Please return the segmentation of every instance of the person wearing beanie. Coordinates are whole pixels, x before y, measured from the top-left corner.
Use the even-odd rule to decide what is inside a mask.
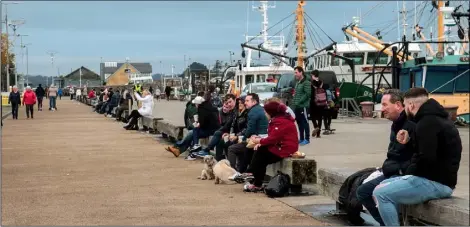
[[[297,129],[294,120],[291,115],[287,113],[287,107],[283,104],[279,102],[269,102],[264,105],[264,109],[266,116],[269,120],[268,127],[268,135],[264,138],[257,136],[253,136],[249,139],[255,144],[254,150],[256,151],[253,156],[248,172],[251,172],[254,178],[253,184],[246,184],[244,187],[244,191],[250,192],[254,192],[263,190],[262,185],[266,173],[266,169],[269,164],[276,163],[298,151],[299,146]]]

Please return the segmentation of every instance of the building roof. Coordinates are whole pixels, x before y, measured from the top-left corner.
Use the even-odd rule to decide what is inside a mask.
[[[64,78],[71,79],[79,79],[80,75],[79,71],[82,70],[82,79],[95,79],[99,80],[100,78],[100,76],[96,73],[89,69],[83,66],[82,66],[78,68],[65,76],[64,77]]]
[[[101,63],[101,67],[99,68],[103,69],[103,74],[112,74],[118,70],[121,66],[125,64],[126,63],[110,62],[103,62],[105,63]],[[137,70],[141,73],[145,74],[148,73],[152,73],[152,67],[150,63],[128,63],[131,65]]]

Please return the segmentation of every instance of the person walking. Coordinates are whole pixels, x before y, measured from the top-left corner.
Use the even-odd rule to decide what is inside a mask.
[[[56,100],[58,92],[58,91],[57,87],[53,84],[52,83],[48,90],[49,102],[49,110],[55,111],[56,110],[57,110],[56,104]]]
[[[69,90],[70,96],[70,100],[73,100],[75,92],[74,88],[72,87],[70,87]]]
[[[26,106],[26,113],[27,119],[28,119],[31,117],[32,120],[34,118],[33,113],[33,108],[35,103],[36,105],[36,98],[37,100],[36,94],[32,91],[30,86],[28,86],[27,85],[26,90],[23,96],[23,102],[22,104]]]
[[[311,83],[304,75],[304,71],[302,67],[298,66],[294,68],[295,72],[295,77],[297,81],[295,87],[295,93],[293,99],[292,106],[296,117],[295,119],[297,123],[299,131],[299,145],[306,145],[310,143],[310,129],[308,121],[308,111],[310,103],[311,93]]]
[[[58,94],[60,101],[63,94],[63,92],[62,88],[59,88],[58,90]]]
[[[43,99],[46,93],[44,89],[40,83],[36,89],[36,93],[35,91],[37,97],[38,103],[38,111],[42,111],[42,106],[43,108],[42,102],[43,104]]]
[[[8,101],[8,104],[11,104],[12,110],[12,115],[13,119],[18,119],[18,113],[19,105],[21,105],[21,95],[16,85],[15,85],[10,93]]]

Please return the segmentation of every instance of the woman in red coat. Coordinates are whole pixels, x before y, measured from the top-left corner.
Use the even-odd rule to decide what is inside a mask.
[[[23,95],[23,105],[26,105],[26,114],[28,119],[29,119],[31,113],[31,119],[33,119],[33,107],[36,103],[37,96],[36,98],[35,92],[32,91],[30,86],[28,86],[27,85],[26,90]]]
[[[269,102],[264,105],[265,114],[269,120],[268,129],[268,135],[265,139],[258,136],[252,136],[251,141],[257,145],[254,148],[255,152],[251,163],[250,168],[254,178],[254,184],[246,184],[243,189],[246,191],[253,192],[262,190],[262,185],[266,171],[267,165],[281,161],[281,160],[290,156],[297,151],[299,147],[297,130],[294,119],[292,118],[290,114],[286,113],[287,108],[283,103],[275,102]]]

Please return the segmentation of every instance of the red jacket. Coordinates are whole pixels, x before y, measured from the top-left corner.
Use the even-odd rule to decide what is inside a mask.
[[[274,154],[282,158],[285,158],[298,151],[299,147],[297,128],[296,129],[295,120],[289,115],[284,116],[279,116],[271,119],[268,125],[268,137],[264,138],[259,141],[262,146],[267,146],[268,150]]]
[[[30,90],[26,91],[23,95],[23,105],[28,104],[28,105],[35,104],[36,102],[36,96],[35,92],[31,91],[33,90]]]
[[[88,98],[90,98],[91,99],[96,97],[94,92],[92,89],[88,94]]]

